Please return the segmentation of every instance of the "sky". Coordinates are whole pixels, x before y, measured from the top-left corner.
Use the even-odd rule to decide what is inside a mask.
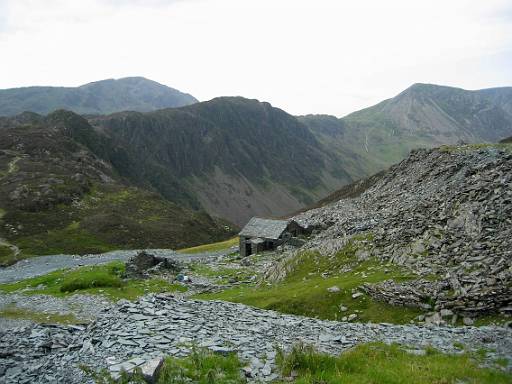
[[[314,113],[341,116],[394,96],[414,83],[431,83],[474,89],[512,85],[512,1],[504,0],[236,0],[0,0],[0,89],[34,85],[75,86],[101,79],[142,76],[191,94],[202,101],[219,96],[242,96],[266,101],[295,115]]]

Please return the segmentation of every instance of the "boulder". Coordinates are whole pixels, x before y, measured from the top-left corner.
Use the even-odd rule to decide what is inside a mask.
[[[144,378],[148,383],[153,384],[157,382],[162,367],[164,362],[164,357],[158,357],[148,361],[141,366],[141,372]]]

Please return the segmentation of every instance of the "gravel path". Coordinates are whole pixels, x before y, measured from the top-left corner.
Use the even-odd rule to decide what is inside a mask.
[[[56,255],[35,257],[22,260],[11,266],[0,269],[0,284],[3,283],[15,282],[21,280],[46,274],[53,271],[64,268],[70,268],[80,266],[102,264],[117,260],[127,260],[136,254],[140,250],[125,250],[121,251],[114,251],[101,254],[78,256],[80,255]],[[209,261],[225,254],[230,250],[209,253],[187,254],[180,254],[173,250],[159,249],[148,249],[147,252],[159,256],[170,257],[185,261]]]
[[[299,341],[313,345],[325,352],[337,354],[357,344],[374,341],[393,342],[408,346],[412,353],[423,353],[424,348],[430,345],[444,352],[460,353],[453,343],[461,343],[473,351],[483,347],[487,352],[487,361],[491,362],[498,357],[512,358],[512,330],[498,327],[423,327],[408,325],[345,323],[288,315],[257,309],[239,304],[215,301],[180,300],[163,294],[146,296],[135,303],[122,301],[105,311],[85,329],[78,327],[31,325],[0,333],[0,350],[4,351],[0,363],[0,381],[7,383],[90,383],[78,367],[81,363],[97,369],[105,368],[116,374],[123,367],[128,370],[149,360],[162,355],[183,356],[189,354],[191,342],[222,354],[234,350],[247,363],[253,379],[267,381],[275,379],[275,344],[288,348]]]

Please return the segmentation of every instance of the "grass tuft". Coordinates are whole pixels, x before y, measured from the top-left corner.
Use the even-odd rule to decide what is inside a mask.
[[[183,384],[187,383],[210,384],[230,384],[245,383],[245,379],[241,378],[241,372],[242,364],[236,354],[230,354],[226,356],[217,355],[207,350],[193,348],[191,355],[184,358],[167,358],[162,369],[158,382],[158,384]]]
[[[117,264],[106,268],[92,268],[83,272],[79,275],[75,277],[65,279],[60,286],[60,292],[71,292],[79,290],[84,290],[92,288],[107,287],[113,287],[117,288],[123,286],[123,282],[120,277],[121,268],[117,268]]]

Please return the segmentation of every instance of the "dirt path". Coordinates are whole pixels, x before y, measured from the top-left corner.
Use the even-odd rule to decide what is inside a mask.
[[[1,237],[0,238],[0,247],[6,247],[11,249],[14,258],[17,258],[20,253],[20,249],[15,245],[10,243],[5,239]],[[0,180],[2,180],[9,175],[17,171],[17,166],[16,164],[20,161],[22,157],[16,155],[16,156],[13,160],[8,163],[8,167],[7,172],[4,176],[0,178]],[[5,214],[5,211],[0,208],[0,222]]]

